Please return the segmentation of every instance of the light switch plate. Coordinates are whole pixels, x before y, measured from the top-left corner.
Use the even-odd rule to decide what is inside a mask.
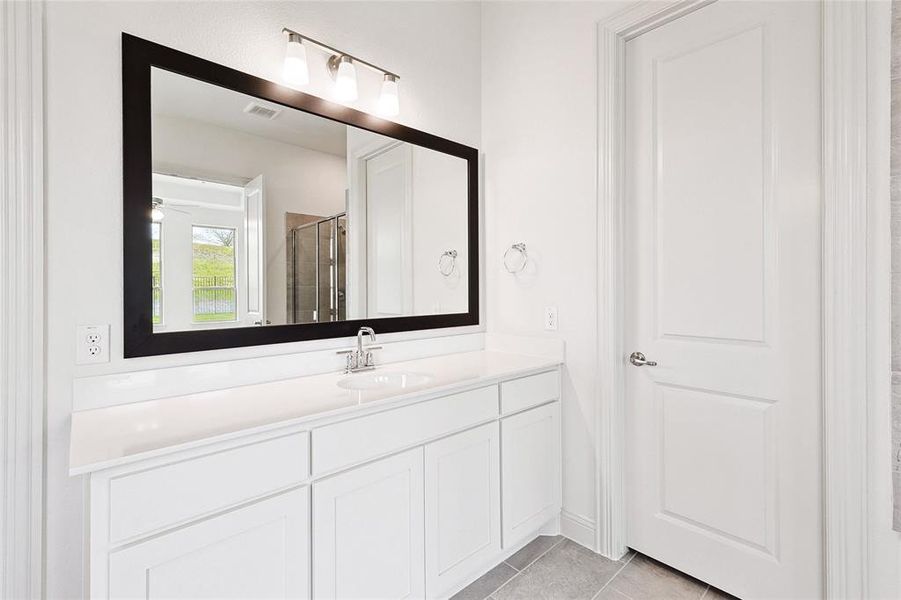
[[[544,324],[545,330],[553,331],[558,329],[558,312],[556,306],[550,306],[544,308]]]
[[[80,325],[76,327],[76,364],[80,365],[87,364],[104,363],[109,362],[109,334],[110,326],[107,324],[103,325]]]

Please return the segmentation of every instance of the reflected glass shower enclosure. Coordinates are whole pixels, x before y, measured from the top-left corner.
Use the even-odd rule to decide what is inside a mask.
[[[290,239],[292,260],[289,281],[289,318],[291,323],[310,323],[346,320],[346,288],[347,218],[345,212],[321,220],[294,227],[291,231]]]

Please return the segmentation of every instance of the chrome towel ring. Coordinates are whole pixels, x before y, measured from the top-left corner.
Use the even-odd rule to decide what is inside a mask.
[[[524,270],[528,261],[528,255],[525,243],[513,243],[505,252],[503,256],[503,260],[504,266],[507,272],[513,274],[518,273]]]
[[[453,273],[456,268],[456,261],[458,254],[457,250],[451,249],[452,250],[447,250],[439,257],[438,264],[438,270],[444,277],[448,277],[453,274]]]

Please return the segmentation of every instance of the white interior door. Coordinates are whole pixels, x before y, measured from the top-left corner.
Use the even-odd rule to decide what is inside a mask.
[[[247,184],[244,189],[244,201],[246,252],[246,302],[245,325],[265,324],[266,288],[265,275],[265,206],[263,180],[263,176],[259,175]]]
[[[412,314],[413,301],[412,244],[412,154],[410,144],[402,144],[367,160],[366,186],[367,244],[367,308],[369,317],[392,317]]]
[[[742,598],[813,598],[822,596],[822,555],[820,445],[821,314],[820,271],[820,5],[814,2],[743,2],[718,1],[629,41],[626,48],[626,352],[640,351],[657,366],[626,365],[628,545]]]

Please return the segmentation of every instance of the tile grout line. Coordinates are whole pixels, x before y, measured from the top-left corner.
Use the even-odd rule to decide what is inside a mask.
[[[560,539],[530,562],[524,567],[519,571],[522,572],[528,569],[532,565],[543,557],[548,553],[566,540],[568,539],[560,535]]]
[[[638,553],[632,550],[632,554],[629,558],[613,575],[597,592],[593,595],[591,600],[595,600],[610,584],[631,562]],[[620,592],[616,591],[624,596],[629,597]]]
[[[503,564],[507,564],[510,568],[514,570],[514,575],[507,579],[499,586],[494,590],[485,596],[482,600],[488,600],[492,598],[494,593],[495,593],[520,573],[516,568],[509,564],[505,562],[507,561],[502,561]]]
[[[516,574],[501,585],[492,592],[486,596],[486,599],[491,598],[504,587],[523,573],[531,566],[568,538],[560,536],[560,540],[548,548],[533,560],[524,566],[522,570],[518,570],[514,567],[505,561],[502,561],[516,571]]]

